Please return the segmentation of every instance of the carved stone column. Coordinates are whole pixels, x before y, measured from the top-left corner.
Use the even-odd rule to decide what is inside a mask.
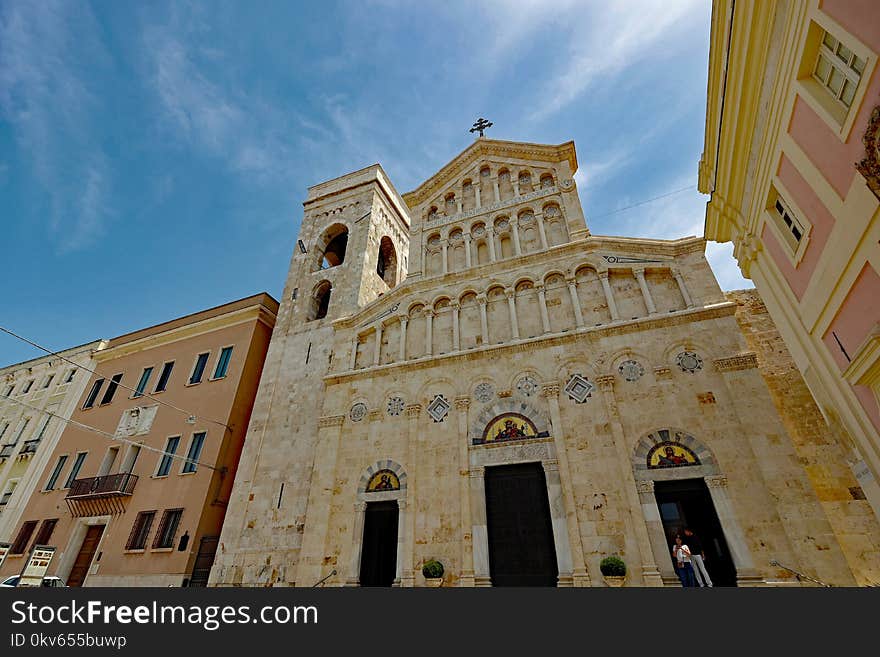
[[[441,243],[442,251],[442,272],[444,275],[448,273],[449,269],[448,264],[448,240],[443,239]]]
[[[355,335],[353,340],[350,357],[350,365],[349,369],[354,370],[356,366],[357,352],[359,341],[359,336]]]
[[[576,279],[574,277],[565,279],[567,282],[575,317],[577,328],[584,328],[585,325],[582,310],[577,292],[577,286]]]
[[[597,382],[602,392],[605,409],[611,427],[621,480],[628,508],[624,523],[629,526],[636,539],[644,584],[648,586],[664,586],[652,549],[648,531],[643,513],[635,512],[642,509],[637,490],[629,453],[630,452],[623,429],[614,392],[615,377],[611,375],[597,377]]]
[[[509,312],[511,325],[512,339],[520,339],[515,300],[515,290],[509,288],[505,290],[505,296],[507,297],[508,301]]]
[[[458,301],[452,301],[450,305],[452,309],[453,344],[453,351],[460,351],[460,322],[459,318],[460,312],[460,305]]]
[[[487,235],[487,241],[489,248],[490,261],[494,263],[497,259],[495,245],[494,235],[494,231],[491,227],[487,226],[485,230]]]
[[[408,466],[407,495],[410,511],[406,516],[407,548],[405,564],[414,582],[415,578],[415,552],[416,518],[418,514],[419,485],[421,480],[419,468],[419,456],[421,452],[420,437],[418,429],[418,421],[423,407],[418,404],[408,404],[403,411],[407,419],[408,437],[408,449],[409,461]]]
[[[543,213],[539,213],[535,215],[536,217],[540,240],[542,250],[546,250],[548,247],[548,243],[544,223],[543,217]]]
[[[480,210],[481,206],[481,185],[478,183],[472,183],[475,191],[475,208]]]
[[[426,309],[425,313],[426,323],[426,355],[431,356],[432,354],[432,344],[433,340],[432,329],[432,321],[435,314],[432,309]]]
[[[547,489],[558,571],[557,587],[572,587],[574,583],[572,558],[571,541],[569,534],[562,484],[558,461],[542,461]]]
[[[520,195],[519,186],[519,182],[518,178],[515,178],[511,173],[511,182],[513,189],[514,194],[514,198],[519,197]]]
[[[755,567],[744,534],[735,514],[727,489],[728,481],[724,475],[704,476],[706,484],[708,488],[729,550],[737,573],[737,585],[742,586],[759,585],[763,584],[763,579]]]
[[[656,314],[656,308],[645,279],[644,274],[644,268],[634,268],[632,271],[640,287],[647,310],[649,314]]]
[[[512,218],[510,221],[511,228],[515,253],[516,256],[520,256],[522,254],[519,234],[518,229],[518,221],[516,218]]]
[[[673,269],[672,273],[678,285],[679,289],[687,308],[691,308],[695,305],[690,295],[683,277],[678,269]]]
[[[472,239],[470,233],[464,233],[463,237],[465,245],[465,263],[467,268],[470,268],[472,265],[472,260],[471,249]]]
[[[546,297],[544,285],[537,285],[536,288],[538,292],[540,314],[541,314],[543,333],[549,333],[551,329],[546,303]]]
[[[486,295],[481,293],[476,296],[479,308],[482,343],[484,345],[488,344],[489,339],[487,315],[487,300]]]
[[[491,587],[491,580],[488,547],[487,517],[485,487],[485,467],[480,466],[469,469],[470,496],[472,515],[472,535],[474,582],[476,587]]]
[[[471,587],[475,584],[472,532],[473,525],[471,509],[470,481],[468,443],[468,411],[470,404],[470,399],[466,396],[459,396],[454,399],[454,404],[458,412],[459,471],[459,488],[461,524],[460,522],[461,572],[458,586]]]
[[[597,272],[604,292],[611,317],[613,321],[619,320],[620,318],[609,281],[609,273],[606,269],[606,271]]]
[[[408,316],[404,315],[399,316],[400,326],[399,360],[402,362],[406,360],[406,337],[408,321]]]
[[[352,531],[352,551],[350,559],[348,576],[346,580],[346,586],[359,586],[359,574],[363,543],[363,530],[366,506],[366,502],[360,501],[355,503],[353,508],[354,514],[354,519]]]
[[[376,325],[375,333],[374,354],[373,361],[373,365],[376,366],[380,365],[381,349],[382,331],[383,329],[381,320]]]
[[[408,516],[412,515],[412,511],[408,510],[407,500],[403,498],[397,499],[398,509],[398,529],[397,546],[396,575],[393,586],[405,587],[409,588],[414,586],[414,575],[412,565],[412,559],[410,555],[412,550],[408,542],[408,532],[409,520]]]
[[[550,410],[551,422],[551,427],[560,473],[560,480],[571,559],[573,586],[582,587],[590,586],[590,577],[585,563],[581,538],[579,521],[572,487],[572,483],[564,430],[560,412],[558,398],[560,386],[556,383],[542,385],[542,394],[546,398]]]
[[[663,586],[680,586],[680,581],[672,565],[671,556],[671,548],[664,530],[654,490],[654,480],[640,480],[636,482],[636,486],[644,520],[648,533],[654,559],[658,566]]]
[[[498,179],[496,175],[493,179],[495,202],[500,202],[500,189]]]

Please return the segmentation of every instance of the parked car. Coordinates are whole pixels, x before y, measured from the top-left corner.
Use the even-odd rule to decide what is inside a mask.
[[[43,578],[42,585],[44,587],[66,587],[66,585],[62,579],[56,576],[47,576]],[[0,588],[9,588],[18,586],[19,577],[18,575],[9,577],[1,582],[0,583]]]

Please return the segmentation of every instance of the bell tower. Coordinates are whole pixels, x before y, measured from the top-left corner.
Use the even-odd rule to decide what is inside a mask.
[[[324,380],[333,357],[334,320],[351,315],[401,283],[406,278],[409,249],[409,217],[407,207],[381,167],[377,164],[314,186],[308,190],[300,233],[296,242],[275,327],[260,382],[211,581],[273,584],[294,583],[303,534],[297,529],[306,514],[324,393]],[[262,544],[259,537],[271,536],[274,545]],[[307,586],[315,582],[295,582]]]

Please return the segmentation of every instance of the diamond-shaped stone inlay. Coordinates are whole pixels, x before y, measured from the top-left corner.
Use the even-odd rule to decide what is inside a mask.
[[[701,369],[703,361],[700,356],[693,352],[687,351],[683,351],[677,355],[676,362],[681,370],[688,373],[693,373]]]
[[[392,397],[388,399],[387,410],[388,415],[395,416],[399,416],[404,408],[404,400],[400,397]]]
[[[565,391],[571,399],[578,403],[583,403],[590,397],[592,392],[596,388],[593,384],[580,374],[573,374],[565,387]]]
[[[436,395],[427,408],[428,413],[435,422],[442,422],[450,410],[451,406],[447,399],[441,394]]]
[[[363,420],[367,413],[367,409],[366,405],[362,402],[358,402],[351,407],[350,413],[350,417],[352,421],[357,422]]]
[[[494,387],[490,383],[484,382],[477,385],[474,390],[474,396],[479,402],[484,403],[490,402],[495,393]]]
[[[535,394],[539,391],[539,386],[536,380],[531,375],[527,375],[522,377],[517,381],[516,386],[517,391],[525,396],[529,397]]]
[[[645,372],[644,368],[638,361],[632,360],[626,360],[619,366],[618,370],[625,380],[632,382],[637,380],[643,376]]]

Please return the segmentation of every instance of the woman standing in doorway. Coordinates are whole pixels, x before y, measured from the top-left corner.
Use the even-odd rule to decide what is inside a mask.
[[[672,554],[675,560],[678,575],[682,583],[682,587],[695,587],[696,585],[693,567],[691,561],[691,552],[688,546],[683,543],[682,536],[679,534],[675,536],[675,543],[672,548]]]

